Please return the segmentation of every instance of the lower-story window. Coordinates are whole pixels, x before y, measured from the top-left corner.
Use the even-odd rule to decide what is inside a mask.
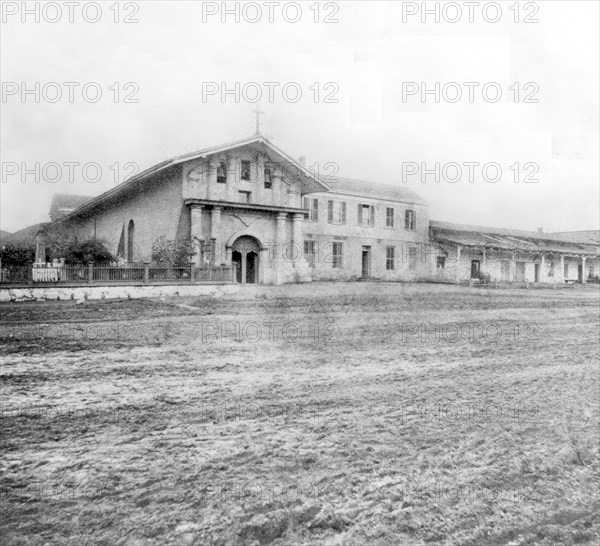
[[[333,243],[332,264],[332,268],[343,268],[343,243]]]
[[[394,270],[395,268],[395,247],[386,247],[386,270]]]
[[[417,269],[417,248],[415,247],[410,247],[409,246],[408,251],[409,271],[413,271]]]
[[[315,245],[316,245],[315,241],[304,241],[304,251],[305,259],[310,267],[315,267]]]

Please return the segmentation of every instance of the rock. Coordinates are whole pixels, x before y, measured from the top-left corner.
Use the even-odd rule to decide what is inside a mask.
[[[253,539],[258,540],[260,544],[270,543],[283,535],[287,529],[290,521],[289,514],[283,510],[277,510],[266,514],[260,514],[256,515],[247,523],[243,526],[240,532],[240,536],[244,539]]]
[[[325,529],[330,528],[339,531],[343,530],[346,526],[350,525],[351,521],[347,516],[341,513],[336,513],[331,505],[324,505],[313,521],[309,524],[309,528],[318,528]]]

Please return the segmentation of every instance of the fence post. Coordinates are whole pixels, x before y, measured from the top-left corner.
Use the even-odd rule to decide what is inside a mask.
[[[193,284],[194,284],[195,280],[195,265],[193,264],[191,264],[190,269],[190,283]]]
[[[93,262],[89,262],[88,265],[88,281],[91,285],[94,281],[93,274]]]
[[[149,263],[144,263],[144,284],[149,284]]]

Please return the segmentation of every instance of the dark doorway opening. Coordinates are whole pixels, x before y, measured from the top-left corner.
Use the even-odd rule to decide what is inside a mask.
[[[257,267],[258,269],[258,255],[254,252],[249,252],[246,257],[246,284],[254,284],[257,282],[258,274]]]
[[[471,263],[471,279],[477,279],[479,278],[480,266],[480,261],[478,260],[472,260]]]
[[[237,282],[243,284],[258,284],[260,279],[259,271],[260,265],[260,254],[261,246],[256,238],[249,236],[242,236],[236,240],[232,246],[232,263],[237,265],[236,278]]]
[[[369,277],[371,273],[371,246],[362,246],[362,277],[365,278]]]
[[[540,265],[539,263],[535,263],[534,266],[534,282],[539,283],[540,281]]]

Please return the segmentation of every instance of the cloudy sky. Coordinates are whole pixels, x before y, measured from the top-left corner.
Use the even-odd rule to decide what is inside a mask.
[[[524,229],[567,230],[599,228],[598,96],[599,92],[598,1],[563,1],[515,2],[483,3],[472,11],[462,2],[426,2],[433,13],[422,18],[419,3],[363,1],[278,3],[226,3],[232,14],[220,13],[221,2],[122,2],[118,11],[112,2],[82,3],[71,12],[62,3],[27,3],[40,17],[20,13],[21,2],[3,2],[1,45],[1,129],[2,143],[1,228],[11,232],[46,219],[53,193],[99,195],[138,169],[142,170],[175,155],[253,135],[255,107],[265,112],[261,131],[293,157],[305,155],[309,164],[324,173],[408,186],[430,202],[432,219]],[[423,180],[423,167],[431,171]]]

